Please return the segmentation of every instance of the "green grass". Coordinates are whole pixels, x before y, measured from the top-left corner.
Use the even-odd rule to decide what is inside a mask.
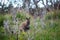
[[[41,27],[41,23],[39,17],[36,19],[36,22],[39,23],[37,24],[37,28],[36,29],[34,28],[35,27],[33,21],[35,20],[33,18],[32,16],[30,16],[31,18],[30,20],[31,23],[30,23],[30,30],[28,31],[30,34],[27,34],[27,32],[24,33],[23,32],[19,34],[18,38],[19,38],[19,40],[27,40],[28,39],[28,35],[30,36],[30,39],[32,39],[32,40],[60,40],[60,19],[55,19],[53,20],[53,24],[51,24],[51,19],[48,20],[47,18],[46,20],[44,21],[46,25],[45,25],[45,29],[44,29]],[[9,39],[9,40],[16,40],[16,35],[9,35],[8,37],[7,35],[1,35],[3,31],[4,32],[4,30],[3,27],[0,27],[0,32],[1,32],[1,34],[0,34],[0,40],[8,40]],[[24,15],[23,13],[22,14],[20,13],[20,14],[17,14],[17,18],[21,19],[19,20],[19,26],[21,23],[22,22],[22,19],[24,21],[24,20],[27,20],[25,18],[28,17],[28,14],[27,15]],[[10,16],[8,14],[5,15],[5,18],[6,18],[10,20],[10,25],[15,25],[12,23],[12,18],[11,18],[11,15]],[[47,16],[48,17],[48,16]],[[1,19],[0,19],[1,20]],[[39,31],[38,30],[39,30]],[[37,31],[37,32],[36,31]],[[36,32],[36,33],[35,32]],[[32,38],[33,37],[33,38]]]

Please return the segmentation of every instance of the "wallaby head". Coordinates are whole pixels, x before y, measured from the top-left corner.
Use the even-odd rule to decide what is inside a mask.
[[[22,22],[21,27],[20,25],[20,30],[26,31],[29,30],[30,26],[29,28],[30,22],[30,16],[28,19],[26,16],[26,21]]]
[[[30,17],[25,19],[27,20],[27,27],[30,23]]]

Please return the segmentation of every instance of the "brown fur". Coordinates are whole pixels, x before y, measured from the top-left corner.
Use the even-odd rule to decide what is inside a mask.
[[[27,19],[23,22],[21,24],[19,28],[20,31],[27,31],[29,28],[30,22],[30,18],[25,18]]]

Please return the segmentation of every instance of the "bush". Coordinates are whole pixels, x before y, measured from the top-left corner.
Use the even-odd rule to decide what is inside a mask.
[[[52,16],[50,15],[46,15],[46,19],[51,19]]]
[[[51,13],[51,12],[47,14],[45,18],[48,19],[53,19],[51,18],[56,19],[56,18],[60,19],[60,12],[58,11],[59,12],[55,12]]]
[[[0,15],[0,26],[3,26],[4,16],[2,15]]]
[[[0,40],[10,40],[7,38],[9,37],[0,33]]]
[[[12,19],[12,15],[7,14],[5,15],[4,16],[5,20],[9,19],[10,21]]]
[[[1,25],[0,30],[0,40],[8,40],[8,36],[4,34],[4,29]]]
[[[16,17],[23,21],[24,19],[25,21],[26,16],[22,13],[17,13]]]

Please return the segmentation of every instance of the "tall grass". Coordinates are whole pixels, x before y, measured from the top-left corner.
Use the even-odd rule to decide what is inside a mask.
[[[53,24],[51,26],[51,20],[49,19],[54,18],[55,14],[51,13],[53,14],[48,14],[47,13],[45,22],[46,26],[45,24],[46,29],[42,29],[41,27],[41,23],[39,18],[38,17],[36,21],[38,24],[37,25],[37,29],[34,29],[34,27],[33,20],[34,22],[33,16],[30,20],[30,30],[29,30],[26,32],[22,32],[18,35],[18,39],[21,40],[27,40],[29,38],[32,40],[60,40],[60,19],[56,20],[57,19],[53,20]],[[4,36],[0,34],[0,40],[16,40],[16,38],[17,36],[13,34],[12,34],[8,36],[4,35],[6,36]],[[17,16],[15,16],[21,20],[18,21],[24,21],[25,19],[28,15],[24,15],[23,13],[17,13]],[[8,15],[5,15],[5,19],[7,16],[9,16],[8,19],[10,19],[11,23],[12,22],[12,18]],[[1,32],[0,30],[1,34],[4,30],[3,28],[0,28]],[[60,17],[60,14],[58,14],[58,17]],[[0,17],[2,18],[4,16]],[[12,23],[10,24],[14,25]],[[28,34],[29,31],[30,34]],[[30,15],[30,17],[31,17],[31,16]],[[1,20],[3,19],[0,19]],[[20,24],[20,23],[19,22],[19,24]]]

